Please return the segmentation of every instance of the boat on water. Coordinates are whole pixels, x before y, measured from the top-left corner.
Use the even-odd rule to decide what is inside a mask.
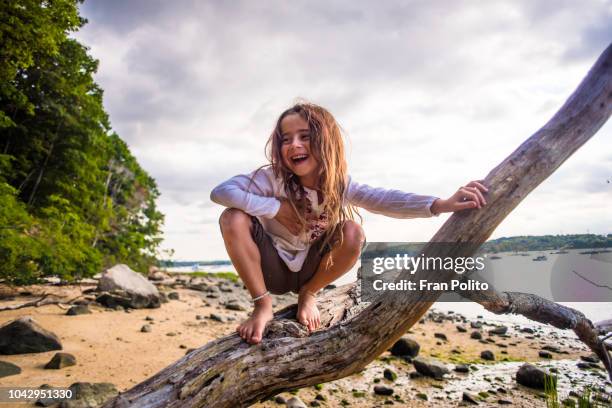
[[[536,256],[538,257],[531,259],[534,261],[546,261],[547,259],[548,258],[544,255],[539,255],[541,256]]]

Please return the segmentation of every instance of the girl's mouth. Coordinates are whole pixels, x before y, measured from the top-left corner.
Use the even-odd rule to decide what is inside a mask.
[[[306,154],[299,154],[291,157],[291,159],[292,163],[297,165],[298,164],[302,163],[308,159],[308,155]]]

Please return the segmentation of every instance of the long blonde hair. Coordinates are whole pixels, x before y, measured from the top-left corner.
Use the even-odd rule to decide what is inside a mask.
[[[357,215],[362,222],[361,216],[352,204],[343,205],[348,184],[347,162],[345,157],[344,144],[340,126],[331,113],[324,108],[315,104],[306,102],[299,102],[282,113],[279,117],[275,127],[266,144],[266,154],[275,175],[282,179],[284,187],[288,200],[298,215],[303,229],[307,226],[303,213],[304,200],[301,194],[302,188],[299,178],[286,167],[281,156],[282,137],[281,124],[282,120],[289,115],[297,114],[308,123],[310,134],[310,149],[315,158],[319,163],[319,191],[324,195],[323,211],[327,213],[328,221],[328,227],[322,236],[323,242],[320,248],[322,252],[327,244],[334,244],[330,241],[336,236],[339,240],[339,244],[343,241],[342,227],[345,220],[354,220]],[[331,258],[329,266],[333,263]]]

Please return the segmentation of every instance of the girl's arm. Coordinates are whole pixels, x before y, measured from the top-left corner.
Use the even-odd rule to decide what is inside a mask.
[[[235,176],[215,187],[211,192],[210,197],[213,202],[228,207],[237,208],[253,216],[260,216],[266,218],[274,218],[278,213],[281,203],[279,199],[275,198],[275,191],[276,185],[274,176],[271,168],[265,168],[247,175],[245,174]]]
[[[438,215],[433,213],[431,209],[433,203],[440,198],[432,196],[421,195],[390,189],[376,188],[363,184],[358,183],[349,178],[347,197],[348,201],[355,206],[363,208],[371,212],[397,218],[415,218],[430,217]]]

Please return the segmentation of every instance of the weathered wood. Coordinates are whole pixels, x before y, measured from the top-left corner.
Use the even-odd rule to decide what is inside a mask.
[[[457,291],[460,295],[481,305],[490,312],[497,314],[515,314],[524,316],[531,320],[550,325],[563,330],[571,329],[583,343],[589,347],[599,357],[612,380],[612,360],[610,356],[611,345],[605,342],[605,336],[599,332],[606,329],[604,325],[595,325],[580,311],[531,294],[512,292],[499,292],[492,290],[486,291]]]
[[[282,391],[338,379],[360,371],[418,321],[435,300],[435,296],[425,293],[409,296],[401,292],[388,292],[368,306],[357,304],[358,287],[354,284],[331,291],[324,296],[320,308],[322,315],[322,329],[310,334],[299,323],[286,318],[295,316],[295,309],[286,309],[271,322],[261,344],[250,346],[235,334],[214,341],[193,352],[109,402],[106,407],[230,407],[245,406]],[[453,214],[430,241],[435,242],[473,243],[475,247],[458,244],[456,250],[443,253],[431,245],[426,246],[425,256],[471,256],[479,244],[484,243],[501,221],[535,188],[591,137],[595,134],[611,114],[612,84],[612,45],[605,51],[576,90],[553,118],[488,174],[483,183],[489,188],[486,208]]]

